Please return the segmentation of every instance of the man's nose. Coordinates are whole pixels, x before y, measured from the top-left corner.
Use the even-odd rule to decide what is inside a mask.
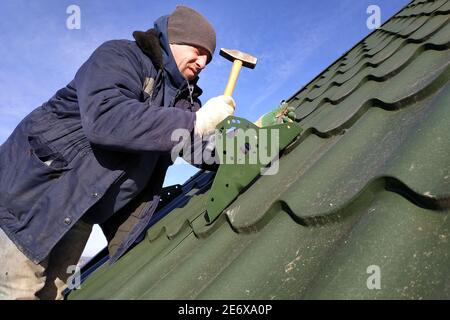
[[[204,69],[207,63],[207,57],[208,59],[207,55],[201,55],[199,56],[198,57],[196,62],[198,66],[198,67],[200,70]]]

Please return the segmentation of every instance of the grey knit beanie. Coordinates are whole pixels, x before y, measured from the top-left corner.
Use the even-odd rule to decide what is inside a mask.
[[[214,53],[216,45],[216,34],[213,27],[204,16],[189,7],[178,5],[173,13],[169,16],[168,23],[168,38],[170,44],[183,44],[202,47],[209,52],[208,63],[210,62]]]

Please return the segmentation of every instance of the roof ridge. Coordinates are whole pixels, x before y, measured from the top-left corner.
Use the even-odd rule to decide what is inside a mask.
[[[299,90],[285,101],[288,102],[288,103],[304,90],[307,86],[317,79],[329,69],[327,67],[325,70],[320,73],[315,77],[312,79]],[[354,45],[350,49],[343,53],[343,55],[335,60],[331,65],[333,65],[343,58],[346,55],[355,48],[360,45],[360,43],[364,41],[365,39],[369,37],[377,31],[377,29],[375,29],[365,37]],[[381,28],[382,27],[388,22],[395,16],[406,8],[403,7],[397,12],[383,23],[380,27]],[[414,2],[414,0],[411,0],[410,4]]]

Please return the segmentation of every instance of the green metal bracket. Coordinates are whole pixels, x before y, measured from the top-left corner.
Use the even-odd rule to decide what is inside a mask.
[[[302,130],[300,126],[294,122],[273,125],[260,128],[254,124],[245,119],[236,117],[227,117],[218,127],[220,134],[216,135],[216,151],[220,160],[220,165],[209,193],[207,200],[205,218],[208,224],[212,223],[230,203],[236,199],[240,192],[251,183],[254,179],[260,175],[271,175],[276,174],[279,162],[278,161],[280,151],[290,144],[299,134]]]

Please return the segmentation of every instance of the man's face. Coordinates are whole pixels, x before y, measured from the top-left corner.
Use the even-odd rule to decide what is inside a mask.
[[[196,47],[188,45],[170,44],[171,51],[174,57],[179,70],[182,75],[189,81],[194,80],[205,67],[207,63],[208,57],[208,51],[200,47]]]

